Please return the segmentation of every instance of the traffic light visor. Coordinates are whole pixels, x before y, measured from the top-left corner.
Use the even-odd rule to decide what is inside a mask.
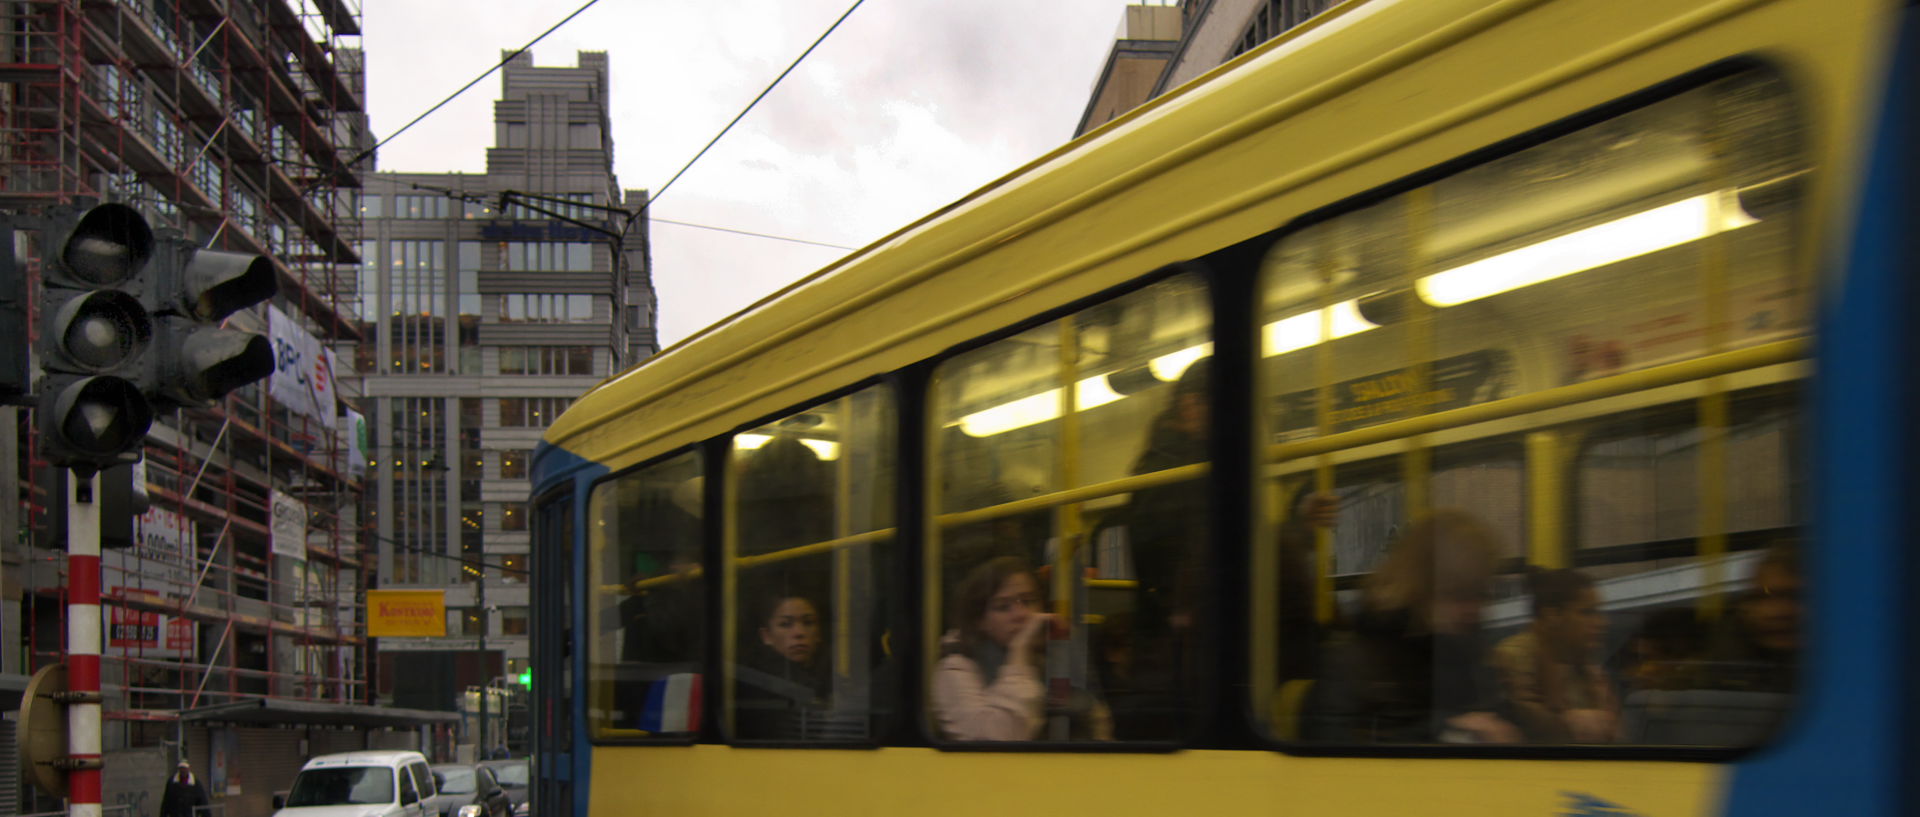
[[[59,261],[72,276],[91,285],[107,287],[122,285],[130,280],[151,257],[154,249],[154,236],[146,221],[136,210],[122,204],[106,203],[92,208],[82,215],[61,247]]]
[[[120,377],[83,377],[58,385],[51,401],[41,405],[40,411],[51,411],[51,415],[42,419],[43,429],[55,435],[55,448],[71,452],[74,459],[98,465],[108,464],[127,455],[137,459],[139,447],[152,422],[152,411],[146,399],[131,382]]]
[[[201,249],[193,252],[186,263],[184,279],[185,289],[180,307],[191,317],[201,321],[218,321],[240,310],[271,298],[277,291],[278,282],[273,265],[265,256],[251,254]]]

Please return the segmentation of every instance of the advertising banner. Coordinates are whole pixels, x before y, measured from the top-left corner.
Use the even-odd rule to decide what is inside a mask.
[[[347,476],[357,479],[365,477],[371,449],[368,427],[364,416],[351,409],[342,409],[340,429],[344,439]]]
[[[304,560],[306,556],[307,524],[308,514],[306,506],[298,500],[276,490],[270,493],[271,511],[271,550],[278,556]]]
[[[293,412],[307,417],[324,427],[331,427],[335,420],[335,404],[331,354],[317,339],[279,309],[269,306],[269,333],[276,359],[276,369],[269,382],[269,397]]]
[[[445,594],[444,590],[368,590],[367,595],[368,622],[367,634],[372,637],[440,637],[446,635],[446,617]]]

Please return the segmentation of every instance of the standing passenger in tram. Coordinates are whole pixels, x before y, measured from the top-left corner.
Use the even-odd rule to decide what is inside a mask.
[[[1412,523],[1378,569],[1367,578],[1362,605],[1349,639],[1333,647],[1325,666],[1327,677],[1316,689],[1317,699],[1306,716],[1308,738],[1339,742],[1422,743],[1445,742],[1514,743],[1522,736],[1513,724],[1498,714],[1495,684],[1487,677],[1486,652],[1481,640],[1480,620],[1499,549],[1494,532],[1480,520],[1460,510],[1438,509]]]
[[[937,665],[931,683],[932,709],[941,735],[962,741],[1022,741],[1038,739],[1049,715],[1042,666],[1051,616],[1043,611],[1042,587],[1029,564],[1015,557],[997,557],[973,569],[954,593],[953,621],[957,628],[941,640],[945,655]],[[1075,690],[1058,713],[1069,717],[1073,739],[1111,740],[1112,719],[1104,704],[1084,690]]]
[[[1538,743],[1609,743],[1619,738],[1619,707],[1611,680],[1596,659],[1608,625],[1592,579],[1575,570],[1531,568],[1527,576],[1532,598],[1533,620],[1528,628],[1502,641],[1494,650],[1492,661],[1515,720],[1530,741]]]

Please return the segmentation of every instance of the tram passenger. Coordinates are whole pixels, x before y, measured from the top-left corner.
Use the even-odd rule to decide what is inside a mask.
[[[1111,740],[1113,723],[1105,704],[1085,690],[1077,690],[1051,714],[1042,670],[1050,615],[1043,611],[1041,584],[1029,564],[1016,557],[997,557],[972,569],[954,593],[953,621],[957,628],[941,640],[945,655],[936,667],[931,683],[932,706],[938,729],[946,738],[963,741],[1022,741],[1038,739],[1049,714],[1068,716],[1073,739]]]
[[[1051,537],[1051,512],[1043,512],[1008,515],[948,528],[941,533],[942,587],[955,587],[973,567],[999,556],[1015,556],[1032,562],[1044,557],[1038,545]],[[1000,505],[1022,497],[1015,491],[1004,479],[994,445],[989,440],[969,436],[957,428],[949,428],[943,436],[940,456],[943,509],[968,510]]]
[[[738,737],[748,739],[806,739],[825,721],[832,684],[830,664],[825,658],[823,606],[803,591],[764,593],[751,620],[758,623],[754,644],[742,647],[735,691],[735,732]]]
[[[1712,687],[1784,694],[1793,691],[1800,647],[1801,595],[1802,584],[1795,548],[1782,543],[1767,550],[1755,569],[1752,588],[1738,600],[1730,620],[1710,651],[1711,666],[1717,677],[1711,682]]]
[[[1592,579],[1573,569],[1547,569],[1530,567],[1527,578],[1532,600],[1533,620],[1526,629],[1505,639],[1493,651],[1492,662],[1514,719],[1529,741],[1537,743],[1608,743],[1619,739],[1619,705],[1611,680],[1596,659],[1608,625]]]
[[[1279,562],[1278,598],[1279,618],[1277,659],[1280,680],[1314,678],[1318,675],[1322,641],[1326,634],[1315,610],[1316,550],[1318,532],[1335,527],[1339,511],[1339,496],[1332,492],[1313,491],[1310,483],[1303,483],[1293,492],[1289,516],[1280,528],[1278,538]]]
[[[1499,549],[1493,530],[1475,517],[1459,510],[1437,509],[1412,523],[1378,569],[1367,578],[1361,608],[1346,639],[1332,645],[1325,663],[1326,678],[1316,686],[1316,698],[1303,718],[1309,739],[1339,742],[1425,743],[1444,742],[1512,743],[1520,741],[1520,731],[1497,711],[1497,691],[1487,669],[1479,622]]]
[[[819,459],[812,449],[797,439],[779,435],[755,450],[742,466],[738,487],[741,510],[739,514],[739,555],[755,555],[831,539],[833,524],[833,476],[830,466]]]

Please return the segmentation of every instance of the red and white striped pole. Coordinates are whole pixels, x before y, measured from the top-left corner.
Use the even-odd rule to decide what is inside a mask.
[[[74,472],[70,480],[72,493],[68,503],[68,612],[67,619],[69,764],[69,817],[102,817],[102,772],[101,655],[102,621],[100,601],[101,564],[99,506],[96,501],[97,474]]]

